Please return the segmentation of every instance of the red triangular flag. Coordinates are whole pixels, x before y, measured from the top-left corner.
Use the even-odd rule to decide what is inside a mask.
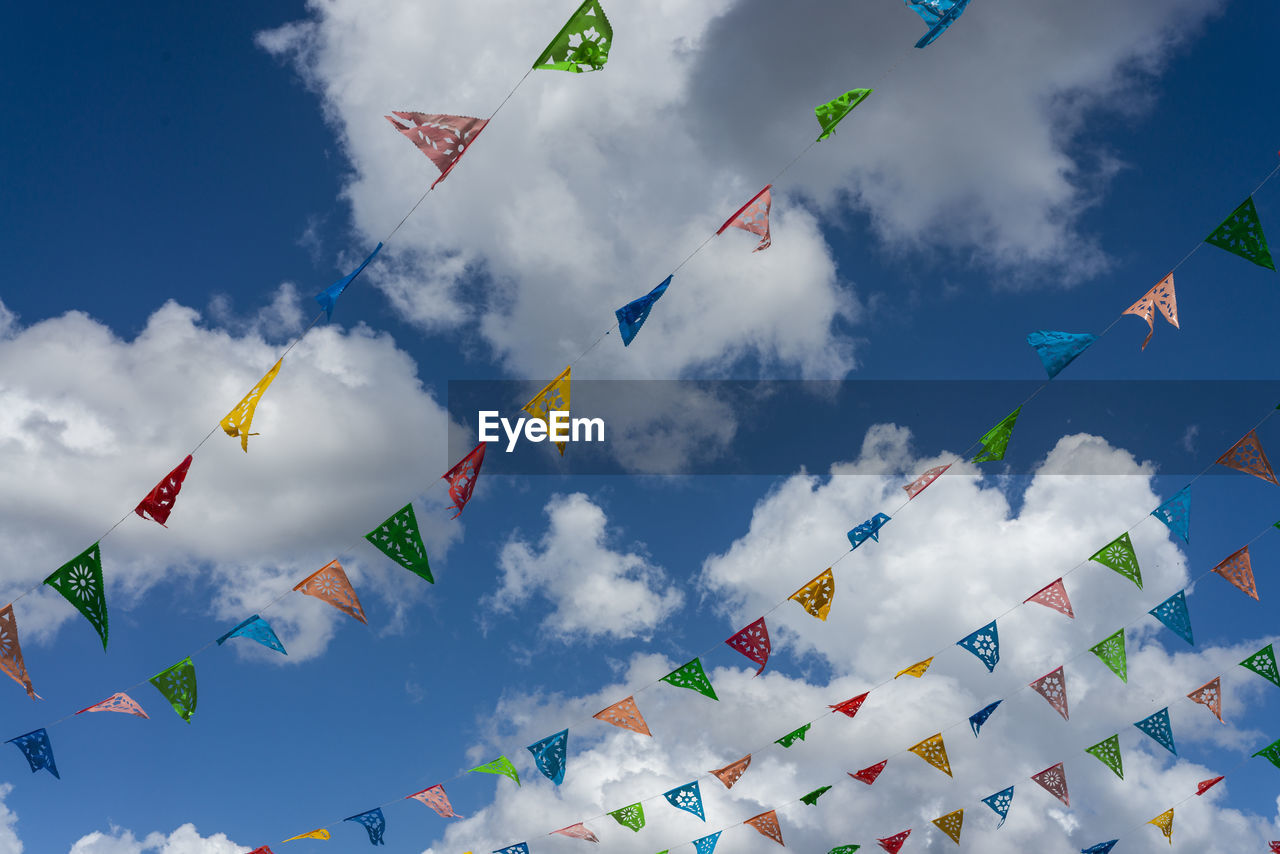
[[[785,847],[775,810],[771,810],[744,821],[744,824],[750,825],[760,833]]]
[[[403,124],[390,116],[385,117],[435,164],[442,174],[431,184],[432,189],[444,179],[487,124],[487,120],[469,117],[440,114],[427,114],[410,111],[393,111],[393,115],[411,124]]]
[[[1251,562],[1247,544],[1229,556],[1213,569],[1214,573],[1218,574],[1255,600],[1259,599],[1251,566]]]
[[[766,187],[734,213],[717,231],[717,236],[730,227],[736,227],[761,237],[760,242],[752,252],[768,248],[771,244],[769,217],[771,202],[771,184]]]
[[[1064,803],[1064,805],[1070,806],[1068,788],[1063,764],[1060,762],[1032,776],[1031,779],[1037,783]]]
[[[886,766],[888,761],[887,759],[873,765],[855,772],[849,773],[850,776],[868,785],[872,785]]]
[[[1251,430],[1217,460],[1217,463],[1255,476],[1274,484],[1280,485],[1256,434],[1256,430]]]
[[[149,517],[164,527],[167,521],[192,462],[192,455],[188,456],[158,483],[137,506],[134,512],[144,519]]]
[[[1203,795],[1203,794],[1219,782],[1224,779],[1224,776],[1218,776],[1213,778],[1202,781],[1198,783],[1196,795]]]
[[[1032,682],[1030,686],[1045,698],[1050,704],[1065,720],[1069,718],[1064,669],[1060,665],[1057,669]]]
[[[457,510],[453,518],[458,517],[471,497],[483,462],[487,443],[482,442],[441,477],[448,482],[448,492],[454,503],[448,508]]]
[[[19,640],[12,603],[0,609],[0,669],[21,685],[32,699],[37,699],[38,695],[34,692],[32,684],[25,666]]]
[[[908,836],[909,836],[912,830],[908,829],[890,837],[878,839],[877,842],[883,849],[891,854],[898,854]]]
[[[588,829],[581,823],[573,825],[553,831],[550,833],[558,834],[587,841],[598,843],[599,839],[592,831]]]
[[[1206,706],[1220,722],[1224,722],[1221,713],[1221,694],[1220,677],[1216,677],[1209,682],[1187,695],[1189,699]]]
[[[760,666],[755,675],[757,676],[765,669],[771,650],[771,643],[764,616],[743,628],[724,642]]]
[[[870,692],[865,692],[861,694],[838,704],[828,706],[835,712],[839,712],[851,718],[855,716],[868,696]]]
[[[1273,854],[1280,854],[1280,841],[1272,841],[1268,844],[1270,845],[1270,849]]]
[[[1062,578],[1059,578],[1026,599],[1023,603],[1035,602],[1057,611],[1069,617],[1074,618],[1073,610],[1068,596],[1064,586]]]

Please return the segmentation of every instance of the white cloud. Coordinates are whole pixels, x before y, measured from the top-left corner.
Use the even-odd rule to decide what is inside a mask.
[[[19,837],[16,829],[18,817],[4,801],[13,790],[13,784],[3,782],[0,786],[0,854],[23,854],[24,846]],[[0,320],[3,319],[4,312],[0,306]]]
[[[230,841],[222,832],[208,837],[201,836],[192,823],[185,823],[167,835],[154,831],[139,841],[131,830],[113,827],[109,833],[96,831],[82,837],[72,845],[69,854],[245,854],[250,848]]]
[[[503,548],[500,557],[501,585],[490,601],[496,609],[509,610],[527,605],[535,597],[546,597],[555,607],[542,621],[541,629],[564,640],[582,635],[590,639],[607,636],[616,639],[646,637],[683,603],[681,591],[669,587],[665,573],[641,554],[610,549],[605,512],[581,492],[566,496],[554,496],[545,507],[550,526],[535,546],[514,536]]]

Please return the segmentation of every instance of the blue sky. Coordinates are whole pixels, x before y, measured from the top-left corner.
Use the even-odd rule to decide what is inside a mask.
[[[127,688],[153,719],[91,714],[50,727],[62,779],[32,774],[7,746],[0,852],[221,854],[270,843],[275,851],[358,850],[364,834],[341,819],[507,753],[526,785],[470,775],[445,786],[464,820],[449,824],[413,801],[387,807],[387,852],[484,851],[527,839],[537,854],[587,845],[546,832],[660,792],[761,745],[999,614],[1145,516],[1272,408],[1276,275],[1206,246],[1176,271],[1181,330],[1162,324],[1144,353],[1142,322],[1126,317],[1062,376],[1102,384],[1049,390],[1026,408],[1005,467],[940,482],[901,512],[880,543],[841,563],[832,620],[819,625],[790,604],[769,616],[776,651],[763,678],[723,645],[705,659],[722,702],[651,687],[637,696],[657,739],[607,732],[588,716],[721,641],[841,556],[849,526],[901,504],[901,483],[963,450],[1042,377],[1023,336],[1037,328],[1098,332],[1174,265],[1276,165],[1280,119],[1261,105],[1277,62],[1258,12],[1211,0],[1023,9],[1006,0],[979,0],[939,43],[911,52],[920,22],[893,1],[857,10],[725,0],[701,7],[612,8],[617,48],[601,74],[532,74],[469,155],[284,366],[260,410],[248,456],[219,434],[202,447],[167,531],[131,517],[103,543],[113,630],[108,654],[65,602],[42,594],[15,606],[39,704],[13,686],[0,718],[16,736]],[[561,4],[379,2],[200,9],[49,4],[14,11],[3,53],[3,244],[12,286],[0,292],[0,455],[0,597],[8,601],[94,540],[197,443],[312,317],[310,296],[352,268],[406,211],[435,172],[381,117],[393,108],[487,116],[571,10]],[[1162,850],[1163,838],[1141,823],[1275,737],[1276,690],[1233,664],[1271,639],[1272,533],[1253,544],[1261,605],[1211,576],[1191,592],[1194,651],[1140,615],[1276,521],[1273,486],[1227,472],[1197,481],[1189,549],[1152,520],[1133,533],[1149,584],[1140,593],[1095,565],[1068,576],[1077,621],[1020,608],[1002,628],[1004,662],[992,677],[954,649],[918,684],[891,683],[855,722],[822,721],[799,749],[762,751],[743,788],[708,791],[708,831],[794,798],[946,726],[1070,658],[1073,717],[1066,723],[1023,690],[988,736],[948,730],[955,781],[906,756],[871,790],[838,786],[820,804],[781,812],[787,842],[819,850],[917,828],[905,852],[949,846],[927,820],[964,805],[966,848],[1067,852],[1122,833],[1122,851]],[[710,448],[710,468],[753,456],[751,429],[803,446],[786,469],[739,475],[496,474],[497,463],[460,520],[450,522],[435,480],[452,462],[445,406],[450,381],[549,379],[612,322],[612,308],[647,291],[816,133],[812,105],[874,80],[877,93],[774,186],[774,247],[753,255],[749,236],[726,233],[684,267],[630,349],[610,336],[574,369],[581,379],[850,380],[839,402],[722,409],[706,399],[678,400],[618,440],[624,466],[649,453],[686,472],[690,446]],[[200,708],[189,726],[167,711],[145,678],[198,649],[336,555],[352,573],[371,628],[294,595],[267,612],[291,656],[231,645],[199,654]],[[1250,760],[1210,799],[1180,806],[1174,841],[1210,852],[1277,836],[1274,767]],[[361,544],[361,535],[413,497],[438,579],[430,588]],[[1186,701],[1172,707],[1181,760],[1152,753],[1129,724],[1220,672],[1230,681],[1226,727]],[[705,828],[654,804],[650,826],[634,837],[608,820],[589,822],[607,845],[648,852],[694,839]],[[524,745],[569,725],[569,778],[559,791],[535,773]],[[1073,656],[1130,621],[1130,685]],[[1058,811],[1026,774],[1065,758],[1076,808]],[[1118,730],[1126,753],[1123,784],[1080,749]],[[999,832],[977,798],[1017,782],[1015,807]],[[743,829],[726,831],[720,850],[768,850],[773,843]],[[1280,229],[1274,182],[1255,197],[1264,227]],[[333,841],[277,844],[288,835],[335,823]]]

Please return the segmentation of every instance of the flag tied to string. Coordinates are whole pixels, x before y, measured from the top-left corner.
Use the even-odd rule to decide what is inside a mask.
[[[1173,273],[1169,273],[1137,301],[1123,312],[1122,315],[1136,315],[1148,323],[1149,331],[1142,345],[1142,351],[1148,345],[1154,333],[1154,317],[1157,310],[1174,328],[1179,328]]]
[[[442,785],[437,784],[405,797],[408,799],[415,799],[434,810],[440,816],[446,818],[463,818],[454,811],[447,795]]]
[[[191,455],[188,455],[148,493],[136,507],[134,512],[141,518],[149,518],[164,526],[173,508],[193,459]]]
[[[607,62],[613,36],[612,28],[598,0],[585,0],[534,63],[533,69],[566,71],[576,73],[601,70]]]
[[[32,699],[37,698],[24,663],[12,603],[0,608],[0,669],[21,685]]]
[[[633,696],[629,696],[592,716],[604,722],[648,736],[652,736],[648,726],[636,704]]]
[[[571,391],[571,364],[559,375],[539,391],[522,409],[535,419],[543,421],[547,426],[549,436],[551,432],[550,413],[558,411],[568,413],[570,409]],[[561,456],[564,454],[566,442],[555,442]]]
[[[331,321],[334,308],[338,299],[346,289],[375,257],[384,245],[380,241],[375,248],[355,270],[332,284],[325,290],[315,296],[315,300],[326,313],[326,319]]]
[[[251,639],[262,645],[286,655],[286,651],[269,623],[258,615],[253,615],[216,640],[219,646],[231,638],[240,637]]]
[[[362,607],[350,582],[339,562],[335,559],[292,588],[296,591],[323,601],[363,623],[367,623]]]
[[[47,770],[56,778],[61,779],[56,766],[51,745],[45,728],[40,728],[26,734],[7,740],[7,742],[15,745],[22,753],[27,760],[32,772],[35,773],[42,769]]]
[[[149,717],[139,704],[124,692],[117,692],[101,702],[81,710],[75,714],[91,712],[115,712],[127,714],[147,719]]]
[[[441,477],[448,482],[447,492],[454,503],[448,508],[457,511],[452,518],[457,518],[461,513],[472,496],[483,462],[487,443],[481,442],[447,472]]]
[[[258,435],[250,432],[253,418],[260,400],[279,372],[282,362],[282,357],[227,415],[221,420],[220,425],[226,435],[232,438],[240,437],[243,452],[247,452],[248,439],[250,435]]]
[[[634,339],[647,318],[653,306],[666,291],[674,276],[669,276],[647,294],[636,299],[620,308],[615,310],[615,314],[624,346],[628,346]]]
[[[836,127],[843,118],[871,94],[873,89],[853,89],[824,104],[815,107],[815,114],[820,124],[821,132],[818,141],[827,139],[834,134]]]
[[[957,844],[959,843],[963,822],[963,807],[933,820],[932,823]]]
[[[152,677],[149,681],[171,705],[176,713],[189,723],[197,704],[197,686],[195,668],[189,656]]]
[[[1096,341],[1097,336],[1086,333],[1073,333],[1042,330],[1028,334],[1026,340],[1035,350],[1050,379],[1054,378],[1070,363]]]
[[[52,587],[77,608],[99,634],[105,651],[107,647],[109,624],[104,585],[100,547],[96,542],[82,553],[66,563],[45,578],[43,583]]]
[[[771,650],[771,643],[765,619],[761,617],[736,633],[724,642],[729,646],[739,652],[758,665],[757,676],[765,669]]]
[[[434,582],[424,544],[421,537],[411,501],[364,537],[386,556],[430,583]]]
[[[1251,195],[1235,209],[1204,241],[1234,254],[1262,267],[1275,271],[1275,266]]]
[[[428,114],[411,111],[393,111],[392,116],[384,116],[394,127],[432,161],[441,173],[432,184],[431,189],[443,181],[486,126],[489,121],[471,117],[442,114]]]
[[[771,185],[767,185],[759,192],[727,219],[717,232],[717,236],[730,227],[735,227],[753,234],[761,238],[753,253],[767,248],[771,245],[769,218],[771,205]]]
[[[938,39],[964,11],[970,0],[905,0],[907,6],[919,15],[929,29],[915,44],[915,48],[922,49]]]

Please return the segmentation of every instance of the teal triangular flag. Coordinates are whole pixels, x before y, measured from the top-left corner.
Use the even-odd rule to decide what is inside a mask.
[[[1174,743],[1168,709],[1167,707],[1134,724],[1139,729],[1155,740],[1170,752],[1176,755],[1177,751]]]
[[[1026,339],[1028,344],[1034,348],[1051,380],[1072,361],[1098,339],[1096,335],[1085,333],[1073,333],[1041,330],[1029,334]]]
[[[1170,499],[1152,511],[1151,515],[1155,516],[1176,534],[1189,544],[1190,485],[1184,487]]]

